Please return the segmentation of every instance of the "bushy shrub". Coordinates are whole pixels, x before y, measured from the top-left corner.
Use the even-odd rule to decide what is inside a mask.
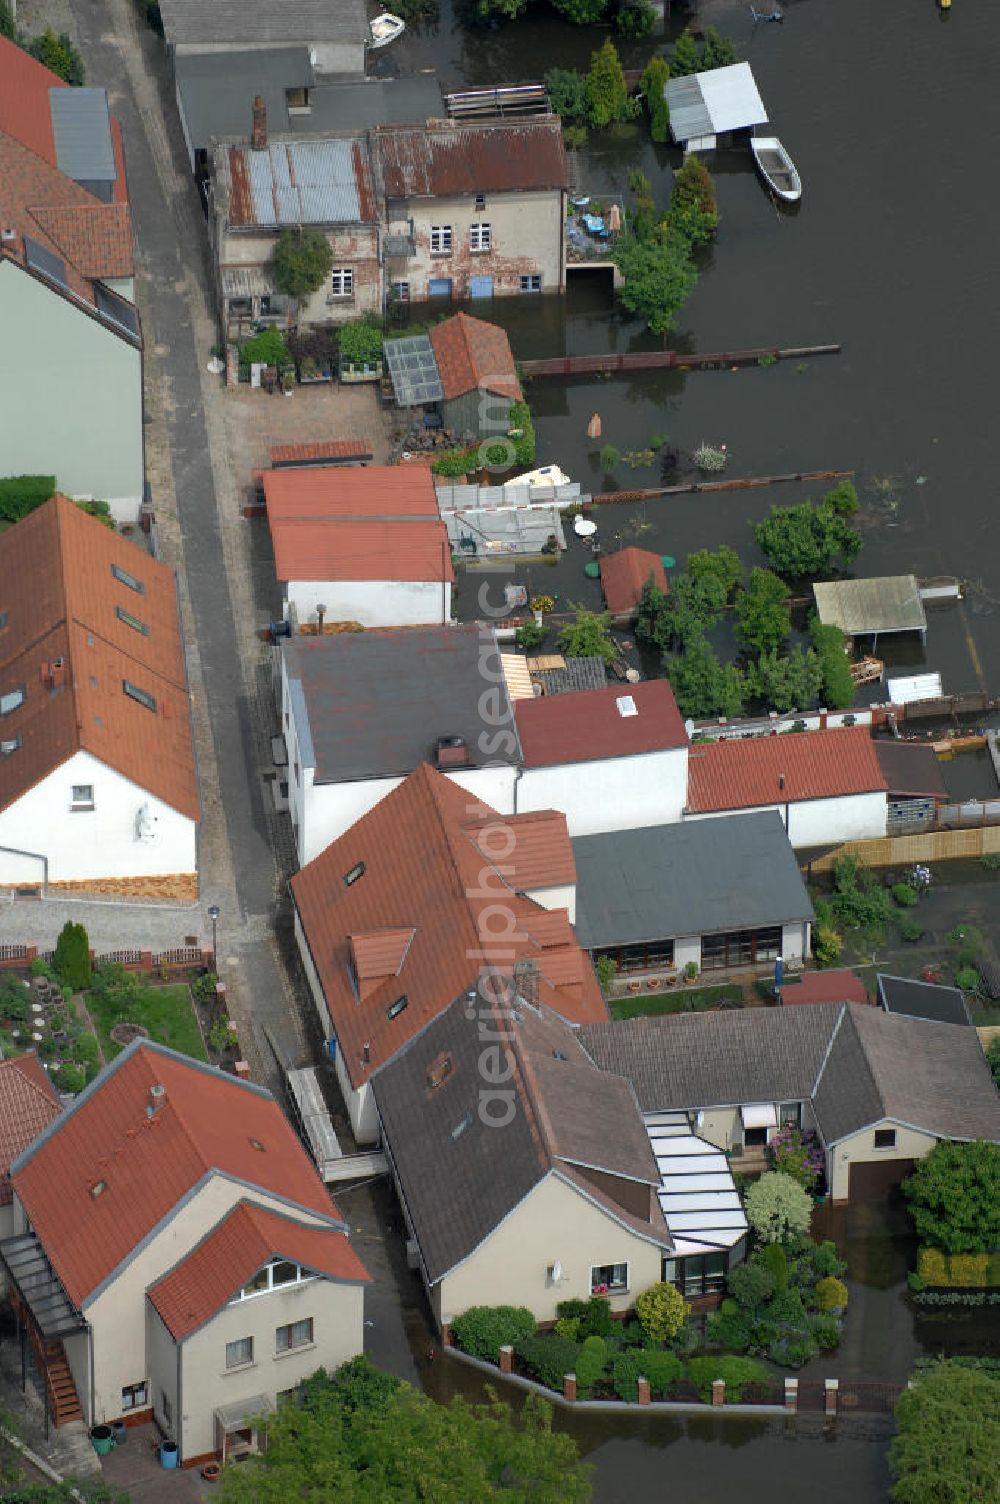
[[[736,1352],[743,1352],[752,1345],[753,1330],[749,1319],[735,1300],[726,1300],[718,1311],[709,1315],[707,1323],[707,1334],[709,1342],[722,1348]]]
[[[828,1276],[819,1280],[815,1288],[814,1297],[818,1309],[823,1312],[846,1309],[848,1302],[848,1292],[846,1284],[841,1280],[833,1276]]]
[[[586,82],[584,76],[574,69],[570,68],[555,67],[545,72],[544,81],[553,112],[565,121],[575,121],[583,119],[587,113],[587,101]]]
[[[70,1060],[61,1064],[56,1077],[59,1088],[65,1092],[75,1094],[81,1092],[87,1083],[85,1071]]]
[[[290,358],[287,346],[279,330],[271,326],[250,337],[239,346],[239,362],[241,370],[249,371],[250,365],[259,364],[270,366],[280,366],[286,364]]]
[[[687,1320],[689,1312],[684,1298],[674,1285],[665,1281],[660,1281],[641,1293],[636,1300],[636,1315],[644,1331],[653,1341],[667,1341],[676,1336]]]
[[[778,1287],[775,1276],[768,1264],[762,1261],[740,1264],[730,1272],[727,1279],[728,1292],[737,1303],[752,1311],[760,1308],[772,1297]],[[779,1250],[783,1259],[785,1250]],[[721,1308],[725,1311],[726,1301]],[[787,1282],[787,1264],[786,1260],[786,1278]]]
[[[779,1243],[771,1243],[760,1249],[754,1256],[754,1262],[759,1262],[769,1271],[772,1277],[775,1291],[782,1291],[787,1287],[789,1280],[788,1262],[785,1250]]]
[[[579,1340],[581,1318],[577,1316],[572,1317],[564,1316],[558,1318],[553,1326],[556,1335],[566,1340],[575,1342]]]
[[[70,921],[65,924],[57,939],[53,960],[54,969],[61,983],[77,991],[84,990],[91,982],[91,965],[89,939],[85,926]]]
[[[895,902],[902,907],[908,907],[916,905],[919,901],[919,895],[916,889],[907,883],[900,882],[893,885],[890,891]]]
[[[950,1283],[956,1287],[983,1288],[988,1282],[988,1259],[985,1253],[966,1254],[954,1253],[949,1258]]]
[[[811,1327],[813,1340],[820,1351],[831,1351],[839,1346],[841,1335],[841,1326],[836,1317],[825,1315],[814,1320]]]
[[[382,359],[383,349],[383,332],[378,322],[369,315],[361,319],[348,323],[341,327],[338,333],[338,346],[341,359],[354,366],[374,366]]]
[[[0,1016],[13,1024],[24,1023],[29,1016],[31,1000],[29,990],[15,977],[0,975]]]
[[[923,937],[926,929],[919,921],[907,917],[901,921],[899,926],[901,939],[909,943],[918,943]]]
[[[578,1394],[581,1398],[589,1395],[598,1379],[603,1375],[608,1364],[610,1353],[608,1343],[600,1336],[590,1336],[584,1340],[577,1354],[575,1372],[577,1380]]]
[[[640,79],[640,91],[644,96],[650,120],[650,133],[653,141],[664,144],[670,141],[669,122],[669,108],[665,95],[665,85],[670,77],[670,65],[663,56],[654,55],[650,60]]]
[[[700,1397],[706,1402],[711,1401],[713,1381],[720,1378],[726,1381],[726,1400],[731,1403],[739,1402],[746,1386],[767,1380],[767,1372],[760,1363],[751,1358],[724,1355],[717,1357],[699,1357],[690,1359],[687,1366],[688,1376],[699,1392]]]
[[[592,1335],[607,1337],[615,1327],[615,1323],[608,1300],[601,1296],[592,1296],[588,1300],[572,1299],[557,1304],[557,1317],[579,1318],[579,1336],[581,1340]]]
[[[805,1329],[807,1325],[806,1313],[800,1292],[788,1286],[785,1290],[778,1291],[762,1312],[762,1320],[769,1327],[780,1329],[789,1328],[796,1331]]]
[[[89,1032],[82,1032],[74,1042],[73,1051],[76,1061],[83,1067],[88,1085],[96,1076],[100,1067],[100,1056],[98,1040],[95,1035]]]
[[[808,1229],[812,1213],[812,1202],[805,1189],[789,1176],[770,1170],[748,1189],[745,1198],[745,1211],[751,1227],[758,1237],[769,1242],[785,1242],[793,1235],[805,1233]]]
[[[577,1344],[552,1334],[523,1337],[515,1346],[515,1351],[522,1365],[529,1375],[547,1387],[562,1393],[564,1376],[575,1371],[580,1349]]]
[[[535,1333],[536,1323],[534,1316],[527,1308],[507,1306],[480,1306],[470,1308],[454,1319],[451,1325],[453,1335],[458,1346],[470,1355],[489,1361],[498,1362],[500,1346],[513,1345]]]
[[[812,1246],[808,1254],[815,1275],[817,1279],[829,1276],[839,1277],[846,1271],[846,1263],[838,1255],[835,1244],[830,1240],[825,1240],[820,1243]]]
[[[967,965],[960,968],[956,974],[956,984],[962,991],[975,991],[979,984],[979,975],[975,966]]]
[[[776,1339],[770,1344],[768,1355],[772,1362],[784,1367],[798,1369],[816,1355],[817,1345],[812,1334],[797,1334]]]
[[[638,1397],[637,1382],[640,1376],[648,1377],[644,1367],[645,1353],[632,1350],[618,1354],[614,1359],[612,1369],[612,1382],[615,1392],[620,1399],[626,1402],[635,1403]]]
[[[30,55],[69,85],[79,87],[85,83],[85,67],[82,56],[66,32],[56,34],[50,26],[45,32],[31,40],[26,49]]]
[[[684,1372],[684,1362],[673,1352],[662,1350],[646,1350],[642,1353],[641,1364],[641,1373],[649,1381],[652,1394],[657,1397],[663,1396],[674,1382],[682,1377]]]
[[[14,522],[27,515],[54,495],[57,489],[56,476],[34,475],[20,475],[0,478],[0,520]]]

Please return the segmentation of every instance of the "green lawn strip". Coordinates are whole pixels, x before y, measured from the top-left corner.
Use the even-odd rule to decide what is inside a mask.
[[[741,1004],[741,990],[737,984],[723,984],[718,986],[694,990],[686,987],[674,989],[668,992],[613,999],[609,1004],[612,1019],[624,1020],[636,1017],[678,1013],[686,1011],[700,1011],[717,1006],[725,1000]]]
[[[124,1018],[115,1000],[88,994],[87,1007],[95,1026],[106,1061],[110,1062],[123,1048],[111,1039],[111,1030],[118,1022],[132,1022],[144,1026],[154,1040],[200,1061],[207,1061],[208,1057],[194,1011],[189,988],[185,984],[143,988]]]

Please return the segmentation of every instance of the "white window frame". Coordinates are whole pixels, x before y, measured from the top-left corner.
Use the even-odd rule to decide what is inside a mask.
[[[452,253],[453,243],[453,227],[449,224],[432,225],[430,233],[430,255],[435,256],[447,256]]]
[[[393,294],[396,300],[401,303],[408,303],[411,299],[410,280],[401,280],[392,283]]]
[[[0,695],[0,717],[12,713],[24,704],[26,697],[26,686],[21,685]]]
[[[353,267],[339,267],[331,269],[330,293],[331,297],[345,300],[354,298],[353,273]]]
[[[897,1148],[898,1131],[894,1128],[881,1128],[873,1130],[873,1152],[880,1153],[886,1153],[895,1152]],[[892,1134],[892,1142],[888,1143],[878,1144],[877,1139],[880,1134]]]
[[[488,253],[492,248],[492,227],[490,222],[484,221],[474,221],[469,228],[469,248],[471,254],[481,254]]]
[[[94,810],[94,785],[72,785],[71,808],[75,810]]]
[[[278,1356],[297,1351],[315,1345],[315,1339],[314,1318],[312,1316],[278,1326],[275,1331],[275,1351]],[[293,1339],[296,1328],[308,1327],[308,1335],[298,1342]],[[283,1345],[280,1339],[280,1333],[289,1333],[289,1341]]]
[[[237,1304],[245,1300],[249,1300],[311,1281],[317,1277],[313,1273],[294,1263],[297,1278],[279,1283],[274,1282],[273,1274],[276,1266],[285,1264],[292,1265],[295,1261],[279,1258],[275,1258],[255,1272],[254,1279],[262,1273],[266,1273],[267,1277],[266,1285],[259,1289],[250,1289],[246,1285],[230,1300],[229,1304]]]
[[[254,1335],[247,1335],[225,1343],[225,1368],[227,1372],[251,1367],[254,1363]],[[249,1346],[249,1356],[236,1358],[231,1361],[230,1354],[232,1349],[244,1349]]]
[[[126,678],[123,682],[123,693],[129,698],[137,703],[150,712],[155,714],[157,710],[157,703],[155,697],[150,693]]]
[[[529,294],[540,293],[542,289],[542,281],[540,272],[531,274],[521,274],[520,279],[520,291],[525,294]]]
[[[591,1267],[590,1280],[591,1293],[600,1293],[610,1295],[626,1293],[630,1286],[630,1264],[626,1261],[605,1265]],[[615,1272],[619,1270],[624,1270],[624,1279],[621,1283],[615,1279]],[[611,1271],[611,1278],[606,1281],[601,1277],[605,1271]],[[599,1286],[607,1284],[607,1289],[599,1292]]]
[[[135,1383],[122,1386],[121,1395],[121,1408],[123,1414],[133,1411],[148,1408],[149,1402],[149,1381],[145,1379]]]

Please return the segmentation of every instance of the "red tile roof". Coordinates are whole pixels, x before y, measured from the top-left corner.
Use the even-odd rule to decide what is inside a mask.
[[[513,888],[522,892],[557,886],[576,885],[576,867],[565,815],[557,811],[539,811],[472,822],[466,827],[484,859],[493,864]]]
[[[603,557],[600,562],[600,576],[607,609],[615,616],[631,615],[639,604],[643,590],[651,574],[657,587],[666,594],[668,583],[660,555],[644,549],[630,546]]]
[[[70,1299],[80,1308],[189,1192],[215,1172],[335,1221],[339,1215],[301,1143],[270,1094],[145,1040],[124,1052],[36,1146],[13,1167],[13,1187]],[[149,1116],[153,1085],[165,1087],[164,1103]]]
[[[431,328],[430,338],[442,384],[444,399],[451,400],[473,391],[485,391],[507,397],[516,402],[523,399],[507,334],[502,328],[461,313]]]
[[[526,768],[582,762],[651,752],[688,745],[688,738],[669,683],[664,679],[515,701],[514,710]],[[618,702],[631,699],[637,714],[623,715]]]
[[[70,261],[85,278],[106,280],[131,277],[134,270],[132,226],[128,206],[123,203],[104,204],[95,200],[91,203],[31,208],[29,212],[65,260]]]
[[[868,728],[861,726],[801,733],[708,742],[692,746],[689,758],[688,805],[694,811],[748,808],[885,791],[887,786]]]
[[[176,1342],[184,1340],[214,1316],[249,1279],[275,1256],[286,1259],[338,1283],[369,1283],[370,1276],[349,1243],[346,1230],[304,1224],[250,1202],[241,1202],[188,1255],[148,1291],[149,1299]]]
[[[330,460],[371,457],[372,450],[369,440],[343,439],[322,442],[271,446],[269,452],[272,465],[292,465],[314,462],[326,459]]]
[[[308,948],[319,977],[343,1061],[355,1087],[389,1059],[460,994],[474,987],[482,966],[532,958],[538,965],[540,1000],[572,1023],[608,1016],[591,965],[579,947],[563,911],[549,912],[517,892],[513,881],[486,862],[477,845],[484,821],[492,816],[499,827],[511,822],[489,810],[442,774],[423,764],[339,839],[294,876],[290,885]],[[351,977],[352,936],[404,929],[414,931],[400,970],[359,999]],[[513,937],[490,935],[491,915],[500,900],[517,927]],[[343,876],[362,862],[364,873],[347,888]],[[391,1019],[386,1011],[404,994],[408,1004]],[[566,878],[565,855],[556,849],[559,876]],[[543,874],[531,869],[532,882],[544,887]]]
[[[426,471],[398,466],[330,467],[316,466],[305,468],[272,469],[262,473],[269,519],[316,520],[334,518],[359,521],[404,517],[439,519],[440,515],[433,477]]]
[[[781,991],[781,1002],[786,1005],[804,1005],[820,1003],[843,1003],[850,1002],[864,1004],[871,1002],[861,979],[849,969],[804,973],[797,982],[787,981]]]
[[[33,154],[56,166],[55,146],[49,100],[49,88],[68,87],[61,79],[10,40],[0,36],[0,131],[21,141]]]
[[[30,1052],[17,1058],[0,1060],[0,1206],[9,1204],[13,1196],[8,1171],[11,1164],[60,1113],[62,1109],[58,1096],[35,1053]]]
[[[436,196],[452,197],[504,191],[519,192],[565,190],[570,183],[560,121],[551,119],[472,125],[450,121],[409,128],[394,125],[372,133],[375,155],[380,163],[385,195],[393,199]]]
[[[19,749],[0,759],[0,810],[5,809],[79,750],[85,750],[164,803],[195,820],[201,815],[174,572],[61,496],[41,506],[0,537],[0,573],[7,624],[0,636],[0,691],[26,688],[23,705],[4,717],[4,737],[21,737]],[[125,680],[154,696],[155,713],[123,693]],[[62,683],[47,681],[44,667],[62,658]],[[141,582],[141,594],[115,578],[114,565]],[[149,629],[145,634],[117,616],[119,608]]]

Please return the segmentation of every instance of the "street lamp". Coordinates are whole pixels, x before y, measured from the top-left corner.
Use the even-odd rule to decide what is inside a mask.
[[[218,972],[217,937],[217,927],[220,914],[220,908],[213,904],[208,908],[207,913],[212,925],[213,949],[213,963],[216,973]]]

